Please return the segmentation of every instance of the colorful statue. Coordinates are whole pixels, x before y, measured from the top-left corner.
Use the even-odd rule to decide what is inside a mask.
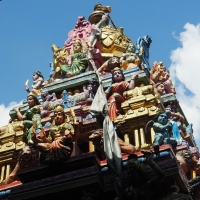
[[[41,94],[41,97],[43,101],[42,108],[43,108],[41,112],[41,118],[44,118],[49,116],[49,115],[52,111],[54,107],[54,103],[53,102],[57,101],[57,98],[55,93],[50,94],[49,92],[45,92]]]
[[[107,99],[108,99],[109,108],[108,112],[110,118],[113,122],[122,111],[121,108],[121,103],[125,100],[123,96],[123,92],[127,90],[133,89],[135,86],[135,80],[138,76],[137,75],[133,75],[131,80],[130,83],[126,81],[123,73],[119,68],[115,68],[112,73],[112,85],[105,91]]]
[[[176,139],[171,136],[172,135],[171,131],[172,129],[172,125],[170,121],[169,121],[171,113],[170,111],[165,111],[167,112],[160,112],[155,118],[155,122],[153,123],[153,127],[155,134],[153,143],[154,149],[158,150],[160,145],[165,144],[171,144],[173,147],[177,145]]]
[[[104,63],[98,70],[98,72],[102,73],[104,75],[107,73],[112,73],[113,69],[117,67],[120,68],[120,63],[119,58],[115,57],[111,57],[110,59],[105,62]]]
[[[19,110],[19,108],[17,108],[15,109],[18,119],[23,122],[24,127],[27,129],[27,135],[26,133],[27,139],[28,144],[33,144],[32,137],[33,131],[33,124],[35,124],[34,130],[35,128],[38,133],[42,127],[40,113],[40,106],[39,108],[40,103],[36,96],[29,94],[27,98],[28,106],[29,104],[29,109],[22,115]]]
[[[160,96],[164,95],[165,89],[164,84],[161,82],[159,82],[155,84],[154,87],[154,93],[160,95]]]
[[[21,169],[22,169],[35,166],[36,164],[36,154],[32,147],[28,146],[25,146],[20,152],[19,154],[18,161],[15,167],[11,173],[3,182],[3,184],[9,184],[17,180],[19,180],[17,176],[17,172]]]
[[[193,167],[193,157],[192,153],[188,150],[180,150],[182,151],[178,151],[176,154],[176,158],[178,161],[180,165],[180,166],[185,174],[187,174]]]
[[[131,42],[132,43],[129,43],[125,51],[120,59],[121,67],[122,70],[131,69],[131,68],[140,67],[141,63],[141,61],[137,55],[136,56],[135,49],[135,44]]]
[[[89,141],[93,141],[92,142],[95,148],[95,152],[97,152],[97,156],[98,155],[100,159],[105,159],[104,149],[103,142],[103,129],[98,129],[94,131],[93,132],[89,137]],[[134,154],[135,152],[139,150],[139,149],[131,144],[126,143],[118,137],[118,142],[122,153],[130,154]]]
[[[150,69],[149,58],[149,51],[150,45],[152,42],[151,36],[150,38],[147,34],[146,36],[140,37],[138,39],[136,45],[136,54],[140,57],[141,54],[142,56],[142,61],[141,65],[145,67],[143,68]]]
[[[99,84],[97,80],[98,79],[92,79],[87,82],[89,82],[87,85],[83,85],[83,90],[86,96],[86,100],[88,106],[89,105],[91,104],[93,100],[97,90],[99,86]]]
[[[42,73],[39,71],[37,71],[33,73],[32,77],[33,79],[32,90],[30,90],[28,85],[29,81],[29,80],[26,81],[25,86],[26,91],[31,94],[36,96],[41,94],[44,80]]]
[[[53,68],[54,68],[53,70],[51,65],[50,64],[51,70],[51,74],[52,72],[51,78],[54,79],[52,80],[61,79],[61,71],[60,66],[63,65],[67,64],[67,57],[69,54],[66,48],[66,47],[61,48],[57,47],[54,43],[51,48],[53,52]]]
[[[42,153],[46,154],[45,157],[45,162],[50,162],[55,161],[53,162],[59,161],[63,161],[68,159],[72,153],[73,147],[72,141],[74,141],[78,139],[79,130],[78,129],[78,124],[74,119],[75,129],[70,122],[69,116],[66,116],[64,112],[64,107],[62,104],[58,104],[55,106],[54,113],[54,118],[49,134],[50,134],[47,138],[43,130],[41,132],[39,138],[36,137],[36,133],[34,140],[36,145]]]
[[[75,40],[73,44],[73,50],[71,54],[71,63],[66,65],[61,65],[60,67],[64,78],[65,77],[70,78],[70,77],[78,75],[84,72],[85,72],[88,62],[88,58],[86,57],[86,53],[84,53],[85,49],[84,48],[83,42],[80,40]]]

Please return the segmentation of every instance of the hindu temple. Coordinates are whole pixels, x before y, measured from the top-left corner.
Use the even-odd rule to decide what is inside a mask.
[[[79,16],[62,47],[52,43],[52,53],[49,78],[45,80],[41,71],[35,71],[32,75],[32,86],[28,81],[24,84],[27,95],[21,105],[9,111],[10,119],[8,124],[0,128],[0,199],[17,200],[26,199],[30,200],[41,199],[98,200],[143,200],[200,199],[200,158],[199,149],[195,141],[192,124],[188,122],[176,96],[176,90],[168,70],[163,61],[149,62],[150,48],[154,39],[147,32],[133,41],[126,35],[122,27],[118,28],[111,17],[112,7],[97,3],[89,16]]]

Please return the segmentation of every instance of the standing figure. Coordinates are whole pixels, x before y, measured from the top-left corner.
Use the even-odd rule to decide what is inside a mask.
[[[44,78],[41,72],[39,71],[37,71],[33,73],[32,78],[33,79],[32,90],[30,90],[28,84],[29,80],[26,81],[25,86],[26,91],[31,94],[36,96],[41,94],[43,85],[42,85],[44,81]]]
[[[88,62],[88,58],[86,57],[86,53],[84,53],[84,49],[82,41],[79,39],[78,39],[74,41],[73,46],[73,51],[71,55],[71,64],[62,65],[60,66],[62,73],[65,77],[70,78],[70,77],[78,75],[84,72],[85,72]]]
[[[143,65],[145,69],[150,69],[149,60],[149,51],[150,45],[152,42],[151,36],[150,38],[147,34],[146,36],[140,37],[138,39],[136,45],[136,54],[139,55],[137,56],[142,55],[142,65]]]
[[[132,43],[129,43],[125,51],[125,53],[123,53],[121,59],[120,57],[121,69],[124,70],[129,69],[137,67],[140,67],[141,63],[141,61],[137,55],[136,55],[135,51],[135,47],[134,43],[130,42]]]
[[[133,89],[135,86],[135,79],[139,76],[135,75],[134,74],[130,82],[130,83],[126,81],[123,73],[119,68],[115,68],[112,73],[112,85],[105,91],[108,102],[109,107],[108,111],[110,119],[113,121],[114,121],[121,112],[121,103],[124,102],[123,92],[127,90]]]
[[[33,132],[36,130],[36,131],[37,133],[42,127],[40,113],[40,106],[39,108],[40,103],[36,96],[29,94],[27,98],[28,106],[29,104],[29,109],[22,115],[18,108],[15,109],[18,119],[23,122],[24,127],[27,129],[27,140],[28,144],[33,144],[32,137]],[[33,124],[35,124],[35,127],[33,128]]]
[[[50,134],[48,138],[46,138],[45,134],[41,130],[40,139],[39,137],[40,140],[37,144],[37,137],[35,141],[35,142],[40,151],[46,155],[45,157],[45,161],[48,162],[64,161],[68,159],[69,158],[71,154],[73,149],[73,145],[72,141],[74,141],[78,139],[79,130],[78,129],[78,122],[74,122],[75,128],[74,128],[70,122],[69,117],[65,115],[64,111],[64,107],[62,104],[58,104],[55,106],[54,113],[54,119],[52,123],[52,125],[50,129]]]

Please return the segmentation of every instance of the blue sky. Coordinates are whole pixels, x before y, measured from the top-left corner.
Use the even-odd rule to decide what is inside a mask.
[[[52,56],[51,45],[53,44],[62,47],[67,37],[68,32],[75,26],[78,16],[84,16],[87,20],[93,9],[94,5],[98,2],[95,0],[88,0],[84,1],[78,0],[69,1],[63,0],[2,0],[0,3],[0,66],[1,70],[0,77],[0,119],[5,118],[4,108],[8,110],[11,102],[19,102],[26,98],[27,93],[24,89],[24,84],[27,79],[31,80],[32,73],[37,70],[41,71],[47,80],[49,77],[49,64],[52,60]],[[189,71],[185,70],[182,74],[180,69],[177,64],[181,61],[173,57],[177,52],[182,52],[180,59],[185,56],[190,60],[189,52],[183,50],[185,46],[192,36],[185,41],[184,35],[182,39],[181,38],[184,33],[191,33],[190,30],[194,30],[197,37],[200,33],[198,24],[200,23],[199,14],[200,0],[186,1],[187,0],[179,1],[170,0],[164,1],[134,0],[130,1],[108,0],[110,1],[101,0],[100,3],[104,5],[108,5],[112,7],[111,16],[115,23],[119,27],[124,27],[124,33],[130,37],[135,43],[139,36],[149,35],[153,40],[150,50],[150,60],[151,66],[154,61],[163,61],[167,68],[172,66],[172,70],[174,81],[179,89],[181,94],[185,95],[183,99],[187,99],[193,96],[195,102],[189,102],[195,105],[194,109],[199,109],[196,102],[199,100],[197,95],[198,91],[190,85],[188,80],[189,87],[184,81],[188,78],[185,78],[185,74],[188,76]],[[199,69],[196,68],[195,74],[200,74]],[[200,116],[195,116],[195,120],[198,122]],[[183,89],[185,88],[191,89],[191,93]],[[188,23],[193,26],[184,27]],[[174,79],[177,74],[180,79]],[[180,73],[176,74],[178,68]],[[196,42],[192,41],[195,47]],[[193,66],[188,66],[187,70]],[[183,51],[177,51],[181,48]]]

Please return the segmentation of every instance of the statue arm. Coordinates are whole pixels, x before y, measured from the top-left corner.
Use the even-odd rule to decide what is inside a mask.
[[[106,61],[97,71],[101,73],[105,70],[108,69],[108,61]]]
[[[159,123],[154,123],[153,126],[153,128],[156,128],[154,129],[158,131],[162,131],[167,130],[165,129],[171,127],[171,123],[167,123],[166,125],[163,125]]]
[[[130,83],[128,87],[129,90],[132,89],[136,88],[135,87],[135,81],[138,77],[138,75],[133,75],[131,79]]]
[[[18,120],[23,121],[25,118],[21,113],[19,110],[19,108],[17,108],[15,109],[18,119]]]
[[[39,89],[43,82],[43,80],[44,79],[40,78],[39,79],[35,85],[32,85],[32,88],[35,89]]]

